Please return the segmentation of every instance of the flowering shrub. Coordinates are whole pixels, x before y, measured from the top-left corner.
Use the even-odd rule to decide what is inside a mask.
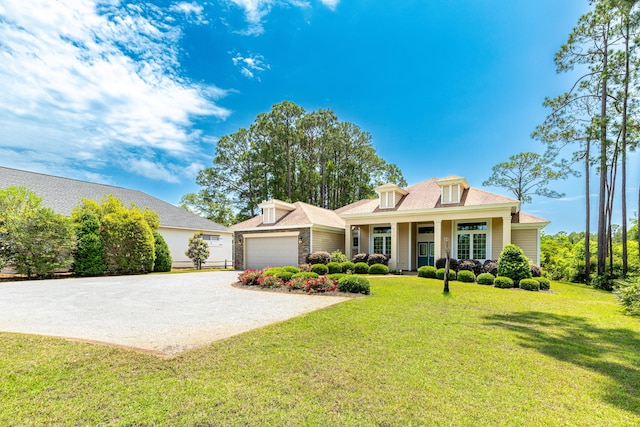
[[[309,293],[316,293],[336,291],[338,282],[326,276],[322,276],[314,279],[307,279],[307,280],[303,289]]]
[[[239,274],[238,279],[243,285],[248,286],[258,286],[258,279],[262,277],[262,270],[249,269]]]
[[[283,286],[283,280],[276,276],[265,276],[257,279],[258,284],[260,287],[269,288],[278,288]]]
[[[300,290],[305,288],[306,281],[310,279],[300,276],[297,277],[293,277],[290,281],[286,283],[286,285],[289,289],[290,290]]]

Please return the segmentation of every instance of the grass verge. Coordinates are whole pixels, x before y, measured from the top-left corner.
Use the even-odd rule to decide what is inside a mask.
[[[442,281],[400,276],[371,279],[373,296],[356,299],[207,346],[168,360],[133,351],[17,334],[0,333],[0,425],[429,425],[585,425],[640,425],[640,321],[624,315],[611,294],[576,285],[552,283],[553,294],[508,290],[452,281],[450,295],[442,295]]]

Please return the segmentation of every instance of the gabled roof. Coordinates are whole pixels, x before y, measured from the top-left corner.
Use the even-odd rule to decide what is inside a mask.
[[[344,220],[334,211],[315,206],[302,202],[297,202],[292,205],[296,208],[285,215],[276,222],[272,224],[263,224],[263,215],[258,215],[243,222],[234,225],[229,228],[232,230],[241,230],[259,228],[267,229],[272,228],[291,228],[316,225],[340,229],[344,229],[345,225]]]
[[[341,208],[336,211],[339,215],[351,215],[368,214],[376,212],[411,211],[426,209],[431,209],[449,207],[476,207],[488,205],[510,204],[517,208],[519,204],[518,200],[502,196],[472,187],[465,189],[459,203],[448,204],[444,205],[441,204],[441,188],[438,182],[454,180],[452,181],[463,180],[463,178],[451,176],[441,180],[434,178],[426,180],[406,188],[407,195],[402,198],[394,209],[379,209],[378,199],[368,199],[359,201]]]
[[[110,194],[119,199],[127,206],[133,203],[141,209],[147,207],[159,215],[161,227],[180,228],[207,231],[228,231],[225,227],[140,191],[107,185],[87,182],[78,180],[13,169],[0,166],[0,188],[5,188],[11,186],[23,186],[34,192],[43,199],[43,205],[52,209],[56,212],[69,216],[73,208],[80,204],[82,198],[98,201],[105,195]]]

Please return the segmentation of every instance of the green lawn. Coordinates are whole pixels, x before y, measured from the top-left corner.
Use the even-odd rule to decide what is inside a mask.
[[[530,426],[541,425],[610,426],[640,426],[640,319],[623,315],[613,295],[582,286],[552,283],[553,293],[538,293],[451,282],[451,295],[442,295],[442,281],[400,276],[372,279],[372,296],[360,298],[207,346],[168,360],[133,351],[17,334],[0,333],[0,425],[381,425],[411,425]]]

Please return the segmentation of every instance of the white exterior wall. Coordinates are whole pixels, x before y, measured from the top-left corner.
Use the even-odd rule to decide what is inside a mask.
[[[192,261],[184,254],[188,247],[189,239],[197,232],[202,231],[204,234],[217,235],[221,236],[219,241],[209,241],[210,255],[203,267],[203,268],[220,267],[224,267],[227,259],[227,266],[232,267],[232,251],[233,233],[222,231],[198,230],[167,228],[160,227],[157,231],[165,240],[169,248],[172,259],[172,266],[185,268],[193,267]]]

